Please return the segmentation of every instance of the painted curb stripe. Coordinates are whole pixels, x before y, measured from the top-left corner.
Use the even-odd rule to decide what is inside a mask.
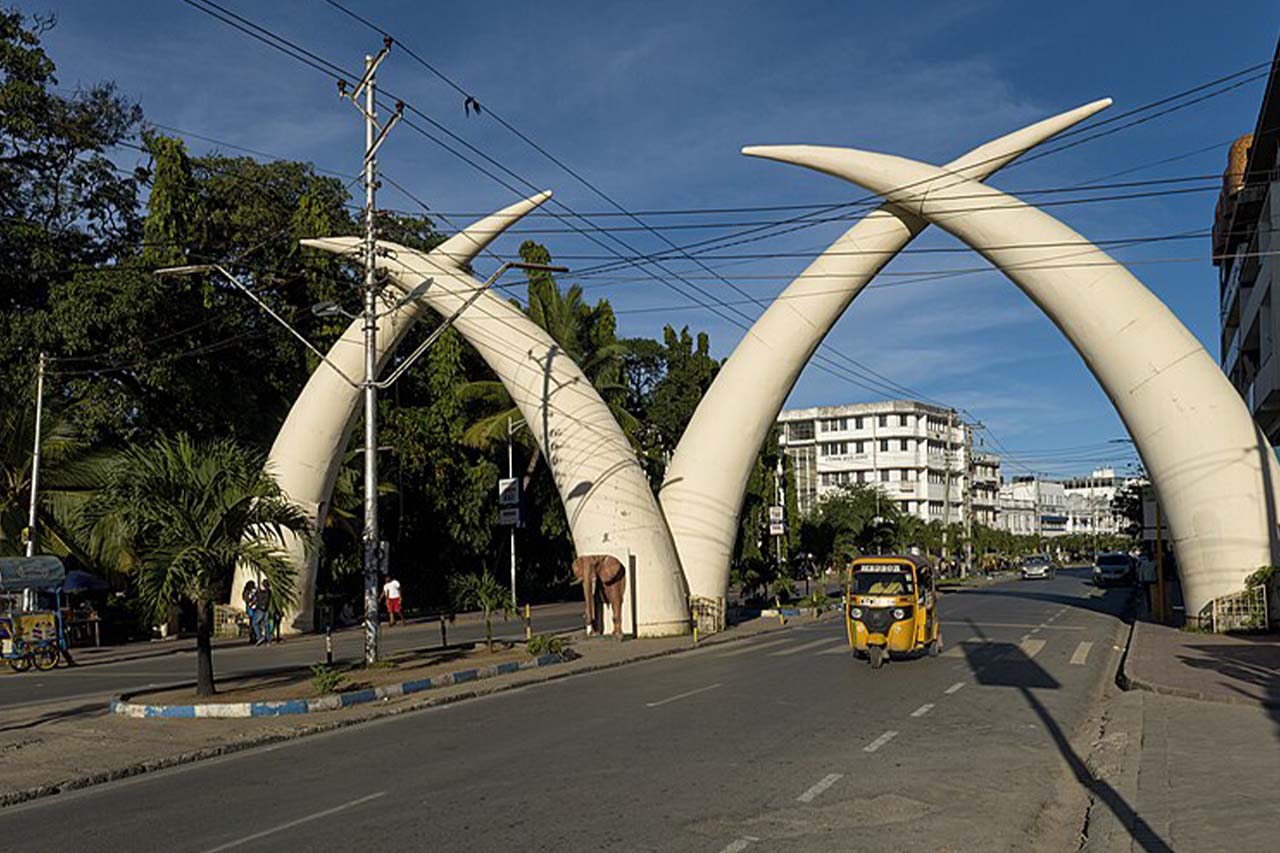
[[[135,718],[189,719],[196,718],[246,718],[302,714],[341,709],[359,704],[402,696],[433,689],[566,662],[570,659],[553,653],[530,660],[510,662],[441,674],[436,676],[387,686],[313,698],[274,701],[185,705],[152,705],[132,703],[118,696],[108,702],[109,713]]]

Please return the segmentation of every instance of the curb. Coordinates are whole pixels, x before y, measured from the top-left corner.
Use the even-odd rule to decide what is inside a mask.
[[[1265,697],[1261,698],[1237,696],[1160,684],[1148,681],[1132,674],[1129,668],[1130,654],[1136,643],[1138,619],[1132,623],[1129,641],[1126,646],[1123,662],[1117,676],[1117,682],[1121,688],[1127,691],[1138,690],[1173,697],[1226,705],[1280,709],[1280,698]]]
[[[207,703],[187,705],[153,705],[128,702],[128,695],[113,696],[108,705],[110,713],[136,718],[188,719],[269,717],[313,713],[336,710],[364,703],[400,697],[423,691],[566,662],[571,659],[567,655],[551,653],[528,661],[510,661],[483,667],[454,671],[427,678],[349,692],[328,694],[317,698],[233,703]]]
[[[0,794],[0,815],[4,808],[63,793],[188,764],[363,724],[377,719],[396,716],[550,682],[692,651],[709,646],[731,644],[791,629],[789,625],[720,640],[707,639],[696,646],[690,645],[663,650],[621,660],[597,664],[570,671],[550,671],[541,678],[497,686],[485,685],[473,690],[449,696],[425,697],[419,701],[388,707],[375,713],[347,719],[330,719],[289,731],[263,733],[230,743],[221,744],[149,761],[145,761],[39,786]]]

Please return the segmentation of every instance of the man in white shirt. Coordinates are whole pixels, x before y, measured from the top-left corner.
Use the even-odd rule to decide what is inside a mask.
[[[402,624],[404,620],[402,614],[402,601],[400,583],[393,577],[389,576],[383,587],[383,596],[386,600],[390,626],[395,626],[398,615]]]

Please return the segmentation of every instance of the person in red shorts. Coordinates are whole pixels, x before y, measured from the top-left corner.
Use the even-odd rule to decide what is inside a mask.
[[[390,626],[395,626],[398,617],[403,624],[401,591],[399,581],[389,575],[387,580],[383,587],[383,596],[386,602]]]

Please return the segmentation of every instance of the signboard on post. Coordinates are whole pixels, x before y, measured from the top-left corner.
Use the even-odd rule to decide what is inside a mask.
[[[768,514],[768,519],[771,524],[781,524],[784,520],[784,507],[777,505],[773,505],[769,507]]]
[[[769,528],[769,535],[774,536],[782,536],[785,532],[785,525],[779,521],[775,523],[770,523]]]
[[[498,485],[499,524],[503,526],[522,526],[520,486],[520,478],[511,478],[499,478]]]

